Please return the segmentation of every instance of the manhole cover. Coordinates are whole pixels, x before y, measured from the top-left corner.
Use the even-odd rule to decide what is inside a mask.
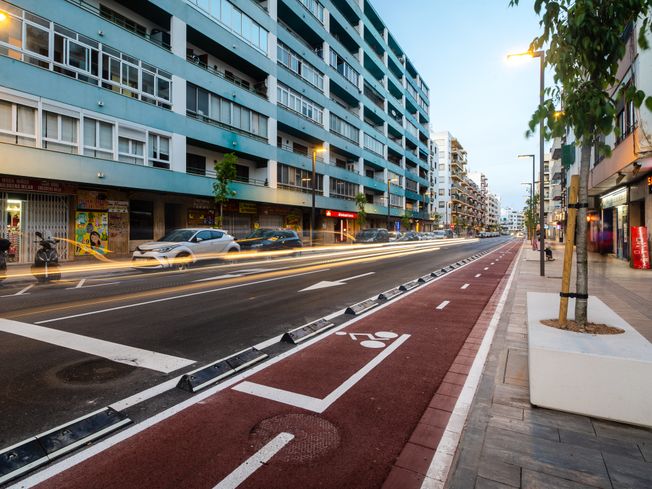
[[[56,377],[65,383],[101,383],[113,380],[127,376],[136,369],[136,367],[111,361],[106,359],[94,359],[70,365],[56,372]]]
[[[274,461],[289,463],[300,464],[312,461],[336,449],[340,443],[340,436],[337,428],[327,420],[318,416],[305,414],[286,414],[263,420],[253,429],[250,435],[250,440],[256,451],[261,448],[281,432],[286,432],[294,435],[294,439],[274,457]]]

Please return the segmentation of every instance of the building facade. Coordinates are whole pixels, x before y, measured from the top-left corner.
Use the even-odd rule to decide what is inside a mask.
[[[37,0],[0,1],[0,11],[5,15],[0,34],[0,198],[3,211],[0,232],[12,240],[11,261],[30,262],[34,254],[33,231],[49,232],[62,239],[59,250],[64,260],[98,252],[124,256],[144,241],[160,238],[169,229],[184,226],[213,226],[216,220],[212,191],[216,164],[231,152],[237,156],[237,179],[231,185],[236,195],[226,206],[223,226],[239,238],[255,227],[290,227],[302,231],[309,226],[313,183],[316,193],[316,225],[325,242],[349,240],[355,232],[356,194],[366,195],[369,225],[385,226],[389,207],[392,225],[406,215],[417,223],[427,222],[431,184],[428,140],[429,88],[367,0],[252,0],[233,2],[226,0],[101,0],[44,2]],[[316,179],[311,179],[314,154]]]
[[[500,231],[500,217],[501,203],[500,196],[496,194],[489,192],[486,199],[486,229],[490,231]]]
[[[500,221],[501,229],[505,232],[514,234],[525,231],[524,217],[522,212],[513,209],[509,207],[500,209]]]

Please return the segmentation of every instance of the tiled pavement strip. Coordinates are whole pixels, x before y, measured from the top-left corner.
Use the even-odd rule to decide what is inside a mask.
[[[477,489],[520,488],[527,489],[652,488],[652,430],[531,406],[529,402],[527,359],[526,292],[559,292],[563,249],[558,245],[553,249],[557,260],[546,263],[546,277],[540,277],[537,255],[524,248],[475,397],[470,409],[445,487],[449,489]],[[632,270],[622,261],[590,253],[590,272],[589,294],[597,296],[652,342],[652,271]],[[428,438],[419,441],[417,428],[411,442],[428,446]],[[441,408],[450,411],[452,405],[436,398]],[[412,471],[415,488],[423,477]]]

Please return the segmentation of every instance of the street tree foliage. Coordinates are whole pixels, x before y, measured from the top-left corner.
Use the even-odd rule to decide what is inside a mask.
[[[357,209],[357,214],[356,221],[360,229],[363,227],[366,221],[366,214],[365,207],[367,203],[367,199],[365,194],[360,192],[356,194],[355,198],[355,202]]]
[[[412,218],[409,212],[406,210],[401,218],[401,223],[403,227],[407,230],[409,230],[410,229],[411,219]]]
[[[528,197],[523,211],[524,220],[524,224],[528,232],[528,238],[532,239],[535,234],[536,227],[539,223],[539,195],[537,194],[532,197]]]
[[[641,49],[648,49],[647,36],[650,32],[650,15],[652,0],[534,0],[534,12],[541,17],[540,24],[543,32],[530,43],[530,52],[545,49],[545,64],[554,70],[554,85],[546,89],[544,102],[535,111],[530,121],[528,134],[532,133],[541,121],[544,125],[545,137],[564,137],[571,129],[581,150],[579,200],[576,252],[577,258],[577,293],[582,297],[588,295],[587,224],[588,181],[592,149],[608,156],[612,150],[603,142],[605,137],[613,132],[617,116],[616,106],[621,97],[639,107],[644,103],[652,112],[652,98],[632,85],[614,91],[620,82],[617,77],[618,63],[626,53],[626,34],[641,20],[638,42]],[[587,324],[587,298],[577,298],[574,317],[581,328]],[[510,0],[510,6],[518,6],[520,0]]]
[[[223,224],[223,207],[231,198],[235,196],[236,192],[229,187],[230,182],[236,178],[236,167],[237,157],[235,153],[225,154],[224,159],[215,162],[214,167],[216,178],[213,184],[213,192],[215,201],[219,206],[219,216],[217,224],[216,222],[217,227],[221,228]]]

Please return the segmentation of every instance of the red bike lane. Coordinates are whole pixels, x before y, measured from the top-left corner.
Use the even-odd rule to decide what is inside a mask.
[[[279,488],[380,488],[437,392],[456,398],[463,386],[442,382],[470,333],[495,290],[505,276],[521,242],[509,244],[392,302],[249,376],[242,381],[200,401],[43,482],[39,487],[50,488]]]

